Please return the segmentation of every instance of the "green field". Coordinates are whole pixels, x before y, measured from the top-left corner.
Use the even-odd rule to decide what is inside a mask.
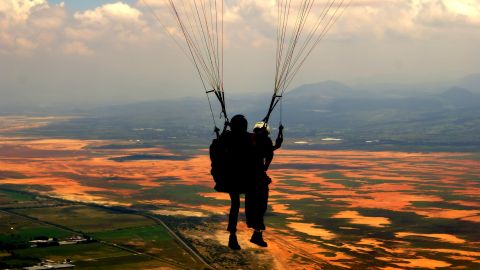
[[[36,218],[40,220],[62,225],[75,230],[87,233],[98,232],[108,230],[147,226],[156,224],[155,222],[142,216],[130,214],[118,213],[102,209],[79,205],[75,205],[73,206],[68,206],[34,209],[36,208],[16,210],[16,212]]]
[[[83,244],[37,248],[20,249],[13,251],[13,255],[9,257],[5,257],[0,260],[0,267],[9,265],[19,267],[28,266],[45,259],[60,262],[66,259],[70,259],[77,269],[139,269],[139,266],[151,268],[172,267],[169,264],[156,259],[144,256],[136,255],[118,248],[99,243],[92,243],[88,244]]]
[[[7,190],[1,189],[0,192],[0,206],[6,207],[7,206],[16,206],[16,207],[34,203],[38,203],[38,200],[36,200],[36,196],[26,193],[18,192]]]
[[[104,258],[108,258],[126,256],[131,254],[120,249],[104,245],[100,243],[90,243],[88,244],[81,244],[73,245],[57,246],[41,248],[33,248],[18,250],[15,251],[16,254],[27,257],[39,257],[56,261],[61,261],[68,258],[74,261],[87,260],[96,260]]]
[[[72,260],[77,269],[152,269],[164,267],[171,269],[200,269],[198,262],[185,250],[176,241],[162,225],[158,224],[152,219],[139,215],[98,207],[77,204],[56,206],[41,205],[47,201],[51,204],[67,202],[35,196],[22,192],[0,190],[0,199],[5,210],[0,210],[0,220],[5,221],[0,223],[0,269],[11,268],[20,268],[37,264],[43,260],[51,260],[57,262],[61,262],[67,259]],[[61,240],[81,233],[93,238],[93,242],[79,244],[32,248],[29,242],[39,237],[55,238]]]
[[[64,238],[72,236],[72,232],[61,229],[51,226],[42,224],[25,218],[10,214],[2,212],[0,212],[0,220],[3,220],[0,224],[0,246],[4,246],[9,244],[16,245],[26,245],[25,243],[32,240],[36,237],[45,236],[59,238]]]
[[[101,232],[93,234],[96,239],[122,245],[132,249],[163,257],[163,258],[186,264],[190,264],[194,262],[190,256],[185,256],[187,254],[174,240],[164,227],[159,225],[153,226],[122,229]]]

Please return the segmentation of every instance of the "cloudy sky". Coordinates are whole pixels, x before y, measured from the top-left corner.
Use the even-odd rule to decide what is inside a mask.
[[[192,65],[156,20],[143,0],[116,1],[100,0],[0,0],[0,103],[24,100],[43,102],[130,102],[175,97],[203,95],[201,85]],[[352,4],[308,60],[292,86],[332,79],[344,82],[371,81],[417,82],[455,79],[473,73],[480,73],[480,0],[352,0]],[[271,91],[274,77],[275,45],[275,0],[225,0],[225,88],[230,93]],[[161,0],[145,0],[168,25],[168,19],[162,11]]]

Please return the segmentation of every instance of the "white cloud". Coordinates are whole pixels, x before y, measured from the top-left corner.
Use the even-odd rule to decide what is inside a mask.
[[[352,0],[351,4],[339,21],[337,27],[332,28],[329,38],[334,39],[343,39],[348,36],[352,39],[374,39],[379,40],[400,38],[421,39],[428,38],[433,35],[439,36],[452,33],[456,29],[463,27],[480,27],[480,0]],[[276,0],[261,1],[247,0],[230,1],[225,13],[225,20],[231,26],[238,27],[253,26],[242,30],[254,31],[271,39],[273,35],[271,28],[276,28]],[[312,16],[319,14],[327,0],[318,1],[312,10]],[[292,8],[293,14],[299,9]],[[295,18],[291,13],[291,20]]]
[[[29,40],[25,38],[21,38],[21,37],[15,39],[15,45],[22,51],[29,51],[34,49],[38,46],[35,43],[30,40]]]
[[[69,26],[65,28],[65,35],[71,41],[81,41],[89,46],[92,50],[96,51],[96,48],[103,48],[107,47],[111,49],[121,50],[130,49],[132,45],[142,47],[151,45],[151,41],[164,34],[160,31],[151,28],[157,25],[152,21],[148,22],[144,19],[144,15],[141,10],[127,4],[120,2],[106,4],[96,8],[79,12],[73,13],[73,19]]]
[[[126,45],[134,43],[144,45],[158,36],[142,18],[142,11],[124,3],[120,2],[106,4],[93,9],[72,13],[68,11],[63,3],[55,5],[50,4],[45,0],[1,0],[0,5],[0,53],[11,54],[9,53],[30,54],[38,51],[47,52],[64,52],[70,54],[76,53],[83,56],[92,55],[99,48],[110,48],[121,49]]]
[[[62,4],[53,6],[47,5],[43,5],[43,7],[35,10],[30,14],[28,19],[30,26],[38,30],[42,30],[55,31],[63,27],[64,24],[67,17],[67,12]]]
[[[58,33],[60,33],[66,17],[66,12],[62,4],[56,5],[49,5],[47,1],[43,0],[5,0],[0,5],[0,53],[10,53],[29,54],[38,49],[50,49],[56,45]]]
[[[476,26],[480,26],[480,1],[460,0],[431,0],[416,3],[416,19],[419,23],[432,28],[439,27],[445,28],[454,27]]]
[[[90,93],[90,97],[97,97],[102,93],[109,99],[120,89],[132,97],[147,95],[152,98],[188,94],[189,89],[198,89],[200,84],[196,78],[194,69],[166,34],[149,9],[140,0],[133,4],[112,0],[87,10],[74,10],[66,4],[52,4],[45,0],[0,0],[0,71],[1,81],[0,90],[9,88],[13,91],[50,91],[65,95],[66,90]],[[352,0],[352,4],[329,34],[321,49],[311,56],[298,78],[298,83],[315,82],[324,79],[340,79],[402,72],[420,77],[433,73],[451,76],[462,75],[480,70],[480,62],[477,45],[480,41],[480,0]],[[228,89],[251,90],[269,89],[273,81],[276,33],[276,0],[225,0],[224,12],[225,26],[225,76]],[[164,0],[146,0],[172,34],[181,38],[181,32],[177,29]],[[52,83],[52,78],[61,78],[61,82]],[[12,69],[11,62],[16,62],[16,68]],[[164,93],[160,89],[173,89]]]
[[[444,0],[444,3],[447,9],[448,10],[458,16],[462,16],[466,17],[469,22],[476,24],[480,24],[480,1],[478,0]]]
[[[65,35],[67,39],[71,40],[84,41],[92,40],[99,37],[101,34],[97,29],[89,28],[84,27],[84,28],[77,26],[67,26],[64,30]]]
[[[78,12],[74,14],[74,18],[84,24],[90,24],[98,26],[101,25],[105,25],[112,22],[119,23],[127,23],[140,24],[143,22],[139,19],[142,13],[138,10],[126,4],[121,2],[116,2],[118,3],[106,4],[96,8],[92,10],[87,10],[82,12]]]
[[[31,13],[35,8],[43,8],[49,5],[46,0],[4,0],[2,4],[0,4],[0,13],[5,13],[10,20],[17,21],[26,21]]]
[[[140,0],[134,6],[121,2],[108,3],[92,9],[70,13],[63,4],[53,5],[44,0],[1,0],[0,5],[0,53],[21,52],[38,50],[57,51],[66,44],[83,44],[93,52],[105,47],[118,49],[127,48],[133,44],[140,46],[151,46],[155,42],[165,39],[165,33],[150,11],[149,7],[154,9],[156,14],[174,35],[179,36],[179,31],[173,30],[176,24],[169,11],[165,0]],[[352,4],[328,36],[329,40],[354,40],[423,39],[427,39],[433,36],[442,37],[453,34],[457,31],[464,35],[466,27],[470,27],[470,32],[478,34],[480,23],[480,0],[352,0]],[[226,46],[243,47],[271,47],[275,41],[276,15],[276,0],[232,0],[226,2],[224,6],[225,34]],[[144,1],[150,6],[144,6]]]
[[[69,54],[85,56],[90,56],[94,54],[92,50],[88,48],[86,44],[85,44],[81,42],[76,41],[68,43],[62,46],[64,47],[62,48],[64,53]]]

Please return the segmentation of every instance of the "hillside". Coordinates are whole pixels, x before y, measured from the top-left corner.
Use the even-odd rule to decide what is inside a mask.
[[[283,121],[290,144],[296,140],[307,140],[320,147],[356,148],[360,147],[407,146],[412,147],[425,146],[435,148],[473,150],[480,148],[480,93],[464,87],[468,85],[475,85],[477,77],[473,76],[461,81],[463,86],[446,86],[442,88],[411,91],[408,87],[399,85],[392,90],[369,89],[352,87],[333,81],[329,81],[301,86],[287,93],[282,105]],[[142,140],[184,140],[205,144],[213,135],[213,124],[206,100],[199,97],[164,101],[153,101],[97,108],[81,114],[80,118],[29,131],[44,135],[74,137],[117,139],[128,138]],[[237,113],[245,114],[251,123],[263,118],[269,98],[268,94],[256,96],[228,96],[228,109],[231,116]],[[342,139],[334,145],[323,145],[322,138],[330,137]],[[274,126],[279,122],[278,109],[272,116],[271,122]],[[221,127],[223,120],[216,119],[217,125]]]

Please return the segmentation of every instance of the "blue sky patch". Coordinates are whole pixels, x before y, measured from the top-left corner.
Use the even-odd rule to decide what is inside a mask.
[[[64,2],[67,9],[74,10],[83,10],[92,9],[100,6],[107,3],[111,3],[122,2],[131,5],[135,3],[137,1],[133,0],[48,0],[49,3],[56,4],[63,2]]]

